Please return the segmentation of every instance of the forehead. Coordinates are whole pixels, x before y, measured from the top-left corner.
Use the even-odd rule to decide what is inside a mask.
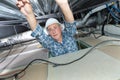
[[[61,26],[57,23],[56,23],[49,25],[47,29],[54,28],[54,27],[58,27]]]

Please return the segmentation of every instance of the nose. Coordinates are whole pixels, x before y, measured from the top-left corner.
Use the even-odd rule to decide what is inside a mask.
[[[52,34],[55,34],[56,32],[56,30],[54,28],[52,31]]]

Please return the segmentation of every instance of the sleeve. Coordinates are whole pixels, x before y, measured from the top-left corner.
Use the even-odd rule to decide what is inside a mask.
[[[48,35],[46,35],[42,27],[38,24],[37,23],[36,29],[32,31],[34,32],[31,33],[31,36],[36,38],[38,41],[39,43],[40,41],[40,45],[41,43],[43,47],[47,48],[47,45],[49,41],[49,39]]]
[[[43,29],[38,23],[36,27],[31,34],[32,37],[36,37],[41,35],[43,31]]]
[[[65,21],[64,23],[65,27],[64,31],[67,32],[68,35],[70,36],[74,36],[75,35],[77,30],[76,26],[76,22],[75,21],[71,23],[69,23]]]

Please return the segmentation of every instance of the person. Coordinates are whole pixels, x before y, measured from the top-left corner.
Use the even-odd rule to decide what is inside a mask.
[[[64,25],[60,23],[57,19],[53,18],[49,18],[46,23],[45,26],[45,28],[42,28],[39,24],[36,19],[29,0],[18,0],[16,6],[17,4],[17,6],[24,15],[25,15],[28,22],[29,23],[32,30],[33,31],[31,35],[34,37],[36,37],[37,40],[41,43],[43,47],[48,49],[50,51],[51,55],[55,57],[56,56],[57,56],[68,53],[73,52],[78,50],[77,44],[74,38],[74,36],[76,32],[76,22],[74,20],[73,14],[71,10],[69,5],[68,0],[55,0],[58,5],[62,11],[63,14],[65,19],[64,24]]]

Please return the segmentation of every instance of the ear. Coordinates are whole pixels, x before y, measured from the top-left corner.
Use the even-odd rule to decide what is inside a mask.
[[[65,25],[63,24],[61,24],[61,26],[62,32],[65,28]]]

